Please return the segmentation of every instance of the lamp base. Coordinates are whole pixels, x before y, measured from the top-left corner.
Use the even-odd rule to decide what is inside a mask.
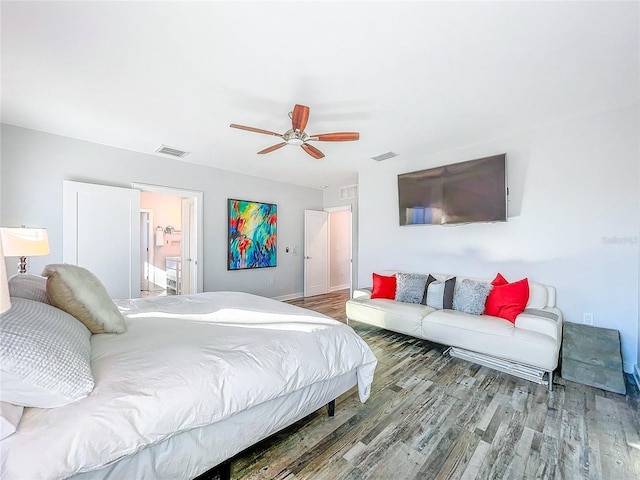
[[[26,273],[26,269],[27,263],[26,257],[22,256],[21,258],[20,256],[20,261],[18,265],[19,271],[19,273]]]

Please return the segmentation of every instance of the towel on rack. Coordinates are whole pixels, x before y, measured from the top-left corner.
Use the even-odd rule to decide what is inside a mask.
[[[164,246],[164,234],[163,230],[159,228],[155,230],[155,246],[160,247]]]

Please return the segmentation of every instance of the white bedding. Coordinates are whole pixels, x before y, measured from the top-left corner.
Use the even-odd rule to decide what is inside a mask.
[[[326,380],[356,371],[360,400],[364,402],[369,395],[377,359],[366,344],[350,327],[325,316],[266,298],[235,292],[215,292],[196,295],[162,297],[117,302],[127,319],[128,331],[123,334],[101,334],[92,336],[92,369],[96,386],[88,397],[64,407],[50,409],[26,408],[16,433],[0,442],[3,479],[49,479],[66,478],[76,473],[95,470],[183,432],[217,422],[250,408]]]

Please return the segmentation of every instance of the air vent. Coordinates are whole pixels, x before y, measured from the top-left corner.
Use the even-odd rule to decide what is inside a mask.
[[[358,186],[356,183],[355,185],[343,186],[345,187],[340,187],[339,192],[339,198],[342,199],[347,199],[354,198],[358,197]]]
[[[156,152],[180,158],[186,156],[190,152],[187,152],[170,147],[165,145],[162,145],[156,149]]]
[[[380,162],[388,159],[393,158],[398,156],[399,155],[391,151],[385,153],[372,157],[371,158],[376,161]]]

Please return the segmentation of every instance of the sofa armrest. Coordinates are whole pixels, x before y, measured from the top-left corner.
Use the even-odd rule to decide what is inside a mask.
[[[372,289],[370,288],[358,288],[360,289],[355,289],[353,292],[352,298],[357,299],[370,299],[371,297]]]
[[[537,332],[550,336],[559,343],[562,341],[562,322],[563,324],[562,312],[556,307],[546,307],[541,309],[528,308],[522,313],[516,317],[515,327]]]

